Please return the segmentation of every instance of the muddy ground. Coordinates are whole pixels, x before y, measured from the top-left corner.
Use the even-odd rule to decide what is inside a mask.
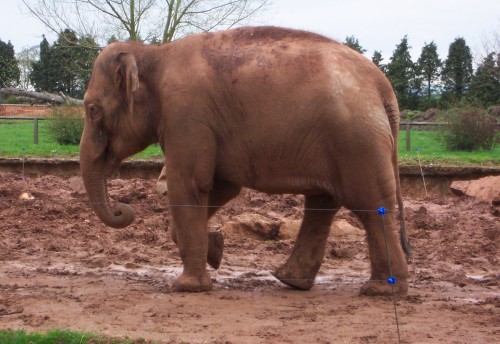
[[[288,289],[269,274],[284,261],[294,245],[283,233],[271,240],[251,229],[262,222],[293,231],[301,217],[303,200],[298,196],[270,196],[246,190],[211,220],[210,229],[224,231],[226,246],[222,266],[218,271],[211,270],[214,283],[214,291],[196,294],[172,293],[169,286],[182,268],[178,252],[170,237],[168,200],[154,193],[154,180],[110,180],[109,189],[113,199],[132,204],[136,211],[136,219],[130,227],[121,230],[105,227],[90,210],[80,179],[49,176],[25,178],[18,174],[0,173],[0,327],[41,331],[56,328],[90,331],[117,337],[141,338],[169,343],[398,343],[398,325],[401,343],[497,343],[500,336],[500,305],[498,247],[500,229],[499,218],[493,215],[491,204],[452,195],[425,198],[405,194],[409,234],[416,254],[412,262],[409,296],[396,299],[397,322],[392,298],[358,296],[358,289],[369,276],[366,242],[356,218],[347,211],[340,211],[328,242],[325,258],[314,288],[307,292]]]

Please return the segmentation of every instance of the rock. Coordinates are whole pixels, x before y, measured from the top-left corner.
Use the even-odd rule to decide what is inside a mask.
[[[500,176],[489,176],[477,180],[465,181],[454,181],[451,186],[451,190],[455,195],[462,196],[466,195],[487,203],[494,204],[500,199]]]
[[[224,225],[221,229],[225,236],[232,238],[245,237],[257,240],[296,240],[302,221],[298,220],[285,219],[280,221],[266,216],[252,213],[245,213],[235,217]],[[333,221],[330,232],[330,235],[337,237],[364,237],[364,230],[358,228],[352,225],[344,219]]]
[[[335,243],[330,253],[332,257],[341,258],[347,258],[347,259],[355,257],[357,253],[357,250],[353,248],[343,244],[337,243]]]
[[[74,192],[80,193],[84,193],[85,191],[85,190],[82,177],[73,177],[68,180],[70,189]]]
[[[25,192],[23,193],[19,196],[20,201],[21,200],[34,200],[34,197],[29,193],[27,192]]]
[[[301,224],[302,220],[291,220],[288,219],[284,220],[280,227],[279,232],[279,239],[283,240],[287,240],[291,239],[295,240],[297,236],[300,229]]]
[[[352,225],[344,219],[339,219],[341,220],[334,221],[331,228],[330,235],[337,236],[351,237],[355,237],[364,236],[364,230],[363,230]]]
[[[225,236],[232,237],[246,237],[258,240],[277,240],[279,234],[281,225],[281,221],[277,221],[258,214],[245,213],[235,217],[232,221],[227,222],[221,229]]]

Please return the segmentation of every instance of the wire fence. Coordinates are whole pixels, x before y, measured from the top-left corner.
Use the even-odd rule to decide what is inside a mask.
[[[21,117],[15,116],[17,117],[9,116],[0,116],[0,124],[4,121],[12,123],[12,122],[21,121],[33,121],[33,144],[38,145],[39,143],[39,121],[48,120],[50,120],[50,118],[42,117]]]
[[[405,133],[405,145],[406,151],[410,151],[412,146],[411,142],[412,134],[411,136],[412,130],[436,130],[436,128],[443,127],[449,124],[445,122],[415,122],[405,121],[400,123],[400,131]],[[53,118],[42,117],[38,117],[0,116],[0,125],[2,121],[8,121],[12,122],[17,121],[33,121],[33,143],[38,146],[39,140],[39,121],[46,120],[50,120]],[[495,123],[494,125],[497,131],[500,130],[500,123]]]

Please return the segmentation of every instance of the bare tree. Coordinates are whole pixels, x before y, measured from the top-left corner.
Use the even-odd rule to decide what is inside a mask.
[[[500,54],[500,19],[498,19],[495,29],[494,27],[490,32],[483,33],[481,41],[477,42],[473,48],[474,56],[474,65],[477,67],[481,65],[484,61],[491,53]]]
[[[41,21],[45,26],[56,34],[68,28],[74,31],[81,37],[92,37],[102,45],[106,44],[111,37],[140,41],[154,41],[169,42],[186,34],[228,28],[247,23],[265,8],[271,4],[272,0],[22,0],[29,12]]]
[[[164,0],[167,6],[166,11],[167,16],[163,28],[163,33],[162,42],[169,42],[179,37],[190,33],[199,32],[207,32],[216,29],[230,28],[238,25],[246,23],[258,13],[269,6],[272,0],[227,0],[223,1],[219,0]]]
[[[142,26],[142,22],[147,20],[153,12],[153,8],[158,4],[159,0],[22,0],[29,12],[37,18],[50,30],[58,34],[66,29],[70,29],[77,33],[79,37],[92,37],[101,44],[106,42],[113,35],[120,39],[139,40]]]
[[[19,88],[23,90],[29,90],[31,83],[29,76],[33,68],[33,63],[38,59],[39,55],[39,49],[38,45],[33,47],[27,47],[22,49],[17,55],[17,59],[20,72],[20,77]]]

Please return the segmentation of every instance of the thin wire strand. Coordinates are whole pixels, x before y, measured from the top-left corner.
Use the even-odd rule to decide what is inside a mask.
[[[428,195],[426,186],[425,175],[423,172],[422,166],[419,154],[419,150],[418,148],[416,149],[417,155],[417,159],[419,164],[421,176],[423,181],[423,182],[426,198]]]
[[[381,214],[384,237],[384,238],[389,270],[390,278],[394,277],[392,269],[391,259],[390,258],[388,241],[386,228],[385,223],[385,213]],[[398,339],[398,343],[401,343],[400,327],[399,323],[399,319],[397,309],[397,305],[394,288],[394,284],[392,283],[389,285],[391,286],[392,296],[393,303],[395,316],[397,331]],[[386,283],[388,282],[387,280]]]

